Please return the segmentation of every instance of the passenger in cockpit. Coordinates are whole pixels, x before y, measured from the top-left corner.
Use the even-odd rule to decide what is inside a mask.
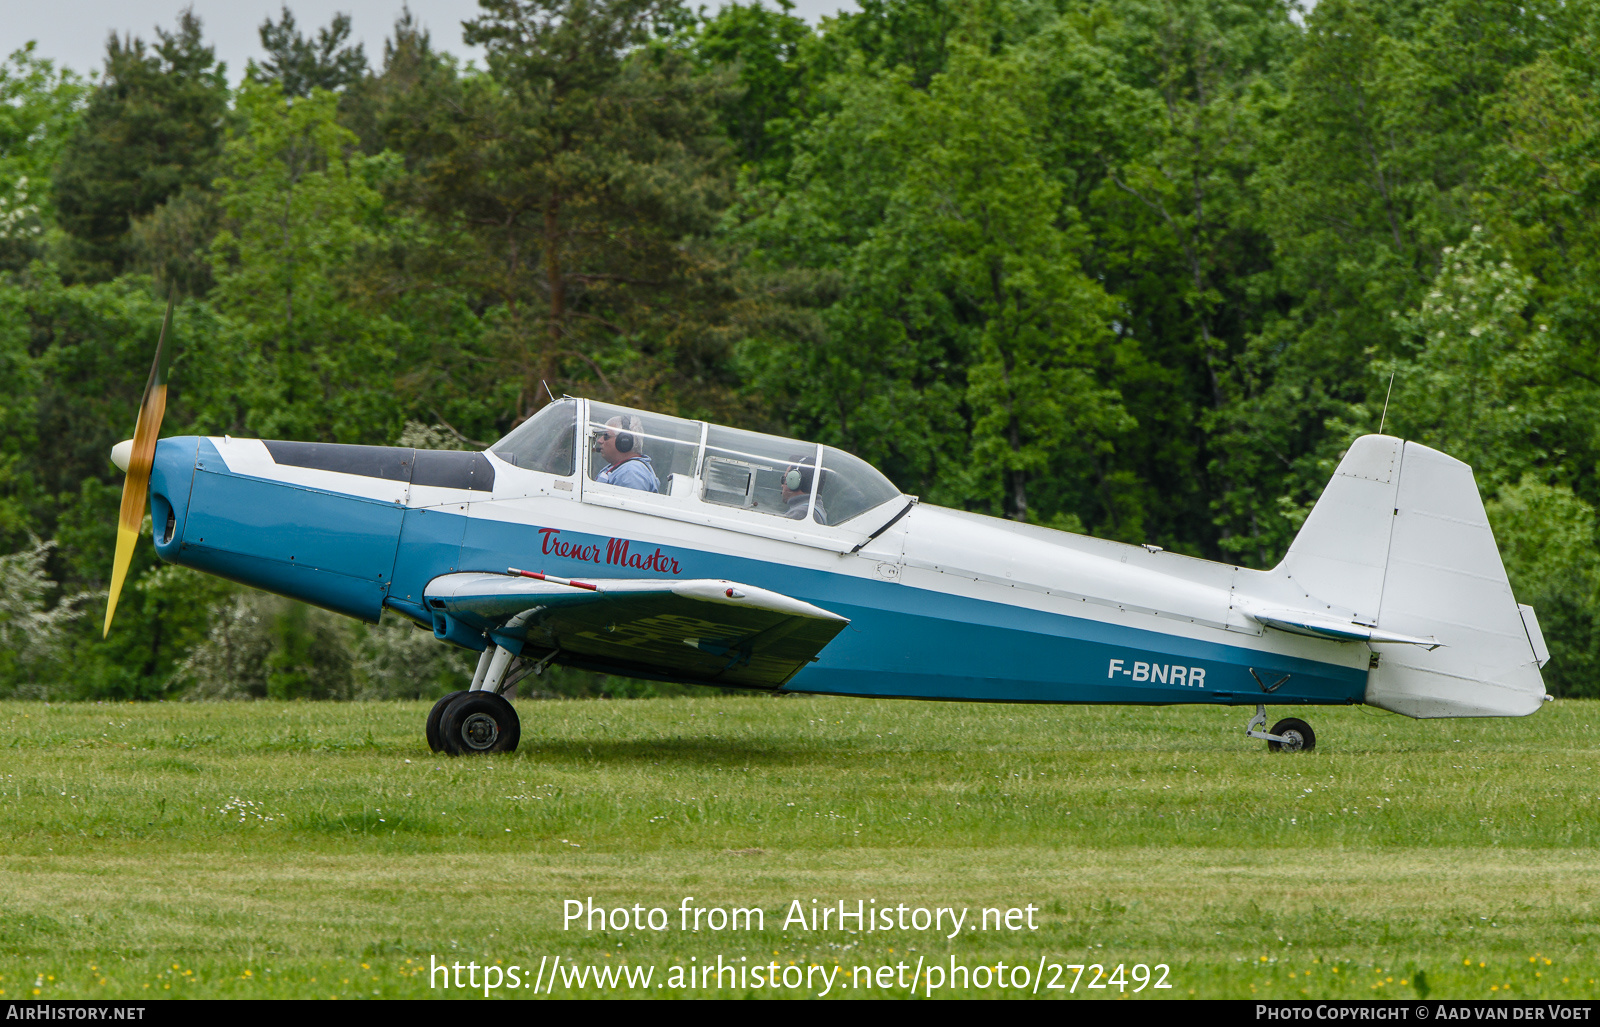
[[[609,465],[595,476],[596,482],[656,493],[660,490],[659,480],[654,471],[649,457],[643,453],[643,425],[637,416],[616,416],[606,422],[605,430],[595,435],[601,455]]]

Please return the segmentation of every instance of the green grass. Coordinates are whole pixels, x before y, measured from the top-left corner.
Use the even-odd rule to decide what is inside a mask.
[[[0,998],[429,996],[428,959],[537,967],[542,956],[595,965],[689,966],[707,958],[850,967],[930,960],[943,965],[1168,964],[1170,990],[1127,997],[1417,997],[1589,997],[1598,995],[1600,703],[1558,701],[1526,721],[1416,722],[1359,709],[1298,710],[1320,737],[1316,753],[1274,756],[1241,735],[1248,710],[1039,707],[710,696],[648,700],[522,702],[523,748],[512,756],[458,760],[429,755],[420,738],[426,703],[0,704]],[[1039,907],[1038,931],[941,933],[779,930],[794,899],[981,908]],[[677,908],[686,895],[697,905],[763,907],[764,932],[563,931],[562,900],[592,898],[606,906]],[[1086,992],[1071,997],[1119,998],[1118,988]]]

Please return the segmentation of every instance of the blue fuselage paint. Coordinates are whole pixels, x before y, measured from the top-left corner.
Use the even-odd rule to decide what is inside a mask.
[[[850,625],[788,683],[785,690],[861,696],[1016,702],[1152,704],[1196,703],[1298,705],[1359,703],[1365,692],[1367,670],[1229,644],[865,578],[657,542],[645,536],[619,540],[563,527],[553,549],[550,527],[468,515],[458,507],[421,509],[231,473],[206,439],[162,439],[152,480],[152,510],[171,510],[175,531],[165,541],[157,518],[158,552],[165,559],[367,620],[376,620],[383,604],[429,625],[423,590],[434,577],[456,571],[503,572],[512,565],[575,578],[726,578],[793,596],[850,619]],[[1258,681],[1268,684],[1289,677],[1269,694]]]
[[[157,542],[157,552],[163,559],[371,622],[378,621],[387,592],[406,510],[396,504],[231,473],[209,439],[176,438],[160,440],[152,480],[152,510],[162,503],[181,513],[179,528],[170,540]],[[193,454],[186,474],[182,466],[184,454]]]
[[[542,571],[571,578],[638,577],[725,578],[780,592],[851,619],[850,625],[823,650],[818,661],[792,678],[785,690],[862,696],[1019,702],[1172,704],[1195,703],[1344,704],[1361,701],[1367,680],[1363,670],[911,587],[896,583],[759,561],[723,553],[656,545],[648,540],[630,540],[629,565],[610,563],[611,538],[561,530],[563,550],[583,552],[587,558],[564,557],[547,550],[539,526],[470,518],[458,564],[465,569],[503,571],[504,565],[535,566]],[[1264,694],[1249,671],[1253,668],[1269,685],[1286,673],[1291,677],[1274,693]],[[661,562],[657,554],[677,562],[680,572],[653,570],[641,564]],[[1181,667],[1183,684],[1175,683],[1174,667]]]

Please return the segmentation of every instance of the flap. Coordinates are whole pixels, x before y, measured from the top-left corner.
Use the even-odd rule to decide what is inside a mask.
[[[846,618],[782,594],[726,580],[589,579],[583,582],[476,572],[447,574],[432,580],[425,590],[426,604],[435,617],[445,616],[500,643],[560,651],[562,661],[670,680],[755,688],[779,688],[812,660],[850,622]]]

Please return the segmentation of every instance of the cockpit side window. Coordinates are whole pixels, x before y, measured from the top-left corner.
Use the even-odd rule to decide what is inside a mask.
[[[564,399],[549,404],[494,445],[490,451],[515,466],[566,477],[575,473],[575,448],[577,401]]]
[[[585,437],[588,447],[588,475],[592,480],[621,487],[666,494],[692,480],[703,432],[701,422],[590,401]]]
[[[714,504],[742,508],[796,520],[813,519],[823,524],[829,523],[823,511],[813,509],[817,448],[815,444],[711,425],[708,431],[701,475],[703,501]]]

